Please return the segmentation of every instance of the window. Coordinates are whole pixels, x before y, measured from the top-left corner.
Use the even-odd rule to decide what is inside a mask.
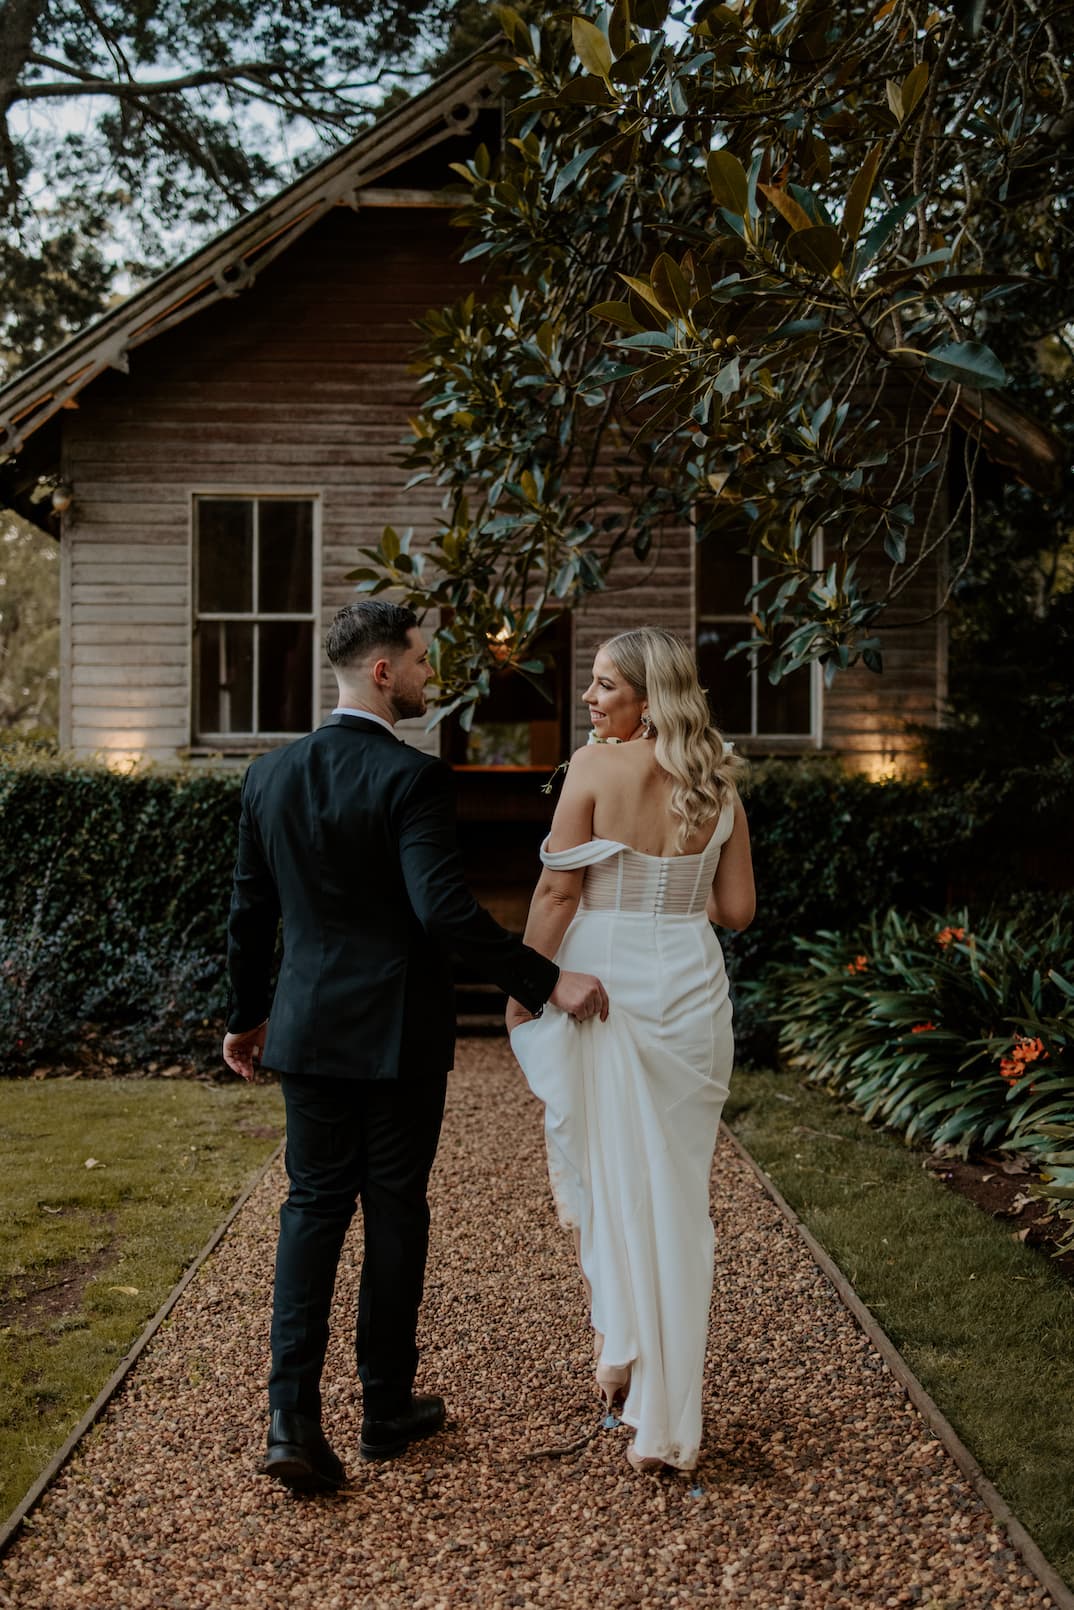
[[[571,641],[569,613],[562,610],[534,640],[533,656],[546,655],[550,663],[542,677],[532,680],[519,672],[507,670],[493,675],[489,696],[479,701],[470,732],[466,733],[456,719],[450,718],[446,725],[445,757],[454,765],[492,769],[535,768],[546,770],[555,768],[570,750],[568,697]]]
[[[751,634],[746,597],[748,590],[766,575],[764,560],[734,550],[736,535],[715,531],[696,545],[697,614],[696,649],[701,682],[707,689],[714,720],[721,731],[732,737],[767,739],[810,739],[815,733],[818,698],[814,668],[806,666],[774,685],[769,682],[766,668],[757,666],[755,653],[743,653],[727,659],[727,649]]]
[[[193,726],[196,743],[240,738],[282,738],[308,732],[313,724],[315,669],[314,503],[310,498],[197,496],[194,505],[194,649]]]

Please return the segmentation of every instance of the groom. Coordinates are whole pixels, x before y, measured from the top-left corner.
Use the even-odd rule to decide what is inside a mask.
[[[342,608],[330,627],[325,646],[340,688],[337,709],[317,731],[252,763],[244,780],[228,949],[231,1001],[223,1058],[236,1073],[251,1078],[258,1060],[280,1073],[286,1111],[289,1194],[280,1214],[271,1339],[268,1448],[262,1471],[301,1491],[331,1490],[346,1476],[321,1429],[321,1383],[335,1275],[349,1222],[360,1201],[365,1243],[357,1313],[357,1356],[363,1395],[360,1458],[389,1459],[445,1423],[442,1398],[412,1393],[419,1352],[415,1341],[428,1241],[427,1183],[439,1137],[448,1073],[454,1058],[455,1020],[449,951],[537,1014],[548,1000],[579,1019],[608,1012],[603,986],[592,976],[564,972],[502,928],[478,905],[464,883],[455,838],[451,772],[445,763],[397,740],[395,722],[423,714],[430,667],[414,612],[377,599]],[[274,997],[270,977],[281,918],[284,952]]]

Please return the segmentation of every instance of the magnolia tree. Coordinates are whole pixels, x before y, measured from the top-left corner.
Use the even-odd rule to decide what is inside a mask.
[[[667,521],[691,519],[703,541],[718,533],[764,558],[764,580],[748,599],[755,632],[748,647],[767,661],[773,679],[816,659],[829,675],[860,660],[879,671],[884,614],[938,547],[958,532],[956,574],[974,544],[974,432],[954,425],[981,416],[1033,339],[1062,329],[1071,312],[1061,258],[1071,238],[1069,151],[1074,132],[1069,19],[1060,4],[849,0],[707,0],[687,12],[657,0],[618,0],[536,23],[499,6],[509,121],[502,150],[457,168],[469,192],[458,218],[469,230],[466,256],[486,262],[486,289],[425,321],[421,409],[409,450],[416,476],[445,486],[443,532],[423,553],[390,528],[354,578],[367,593],[395,586],[417,607],[442,611],[433,653],[446,703],[468,719],[496,663],[538,673],[534,641],[550,612],[603,587],[624,545],[646,561]],[[949,457],[967,457],[962,495],[949,499]]]

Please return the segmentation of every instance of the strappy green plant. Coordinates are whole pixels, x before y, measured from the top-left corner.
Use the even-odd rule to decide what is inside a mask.
[[[1074,1244],[1074,1067],[1074,987],[1067,981],[1074,950],[1074,929],[1057,916],[1042,924],[1025,919],[997,918],[971,926],[968,915],[910,917],[891,911],[848,933],[825,932],[797,941],[797,960],[764,980],[763,993],[785,1060],[809,1079],[849,1099],[867,1117],[900,1131],[906,1139],[961,1155],[998,1148],[1028,1154],[1044,1172],[1034,1190],[1071,1221],[1070,1243]]]

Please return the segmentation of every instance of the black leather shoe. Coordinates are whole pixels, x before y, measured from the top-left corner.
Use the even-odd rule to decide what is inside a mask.
[[[434,1395],[414,1395],[407,1409],[396,1417],[379,1419],[366,1416],[362,1423],[359,1451],[362,1461],[382,1460],[392,1458],[403,1452],[411,1442],[434,1435],[445,1424],[446,1410],[444,1399]]]
[[[329,1445],[318,1422],[298,1411],[273,1410],[270,1417],[266,1458],[259,1467],[259,1473],[273,1477],[297,1492],[310,1493],[335,1491],[347,1480],[344,1467]]]

